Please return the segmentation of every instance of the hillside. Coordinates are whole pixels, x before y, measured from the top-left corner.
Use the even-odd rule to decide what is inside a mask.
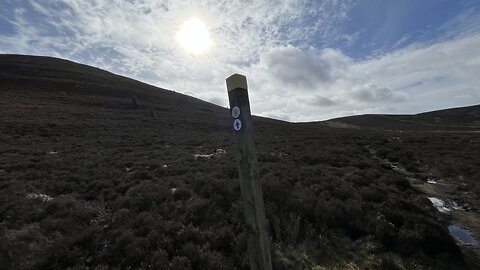
[[[46,91],[61,97],[71,94],[82,96],[95,95],[102,99],[110,99],[112,104],[119,99],[129,99],[135,94],[142,102],[147,107],[168,113],[175,113],[175,116],[187,117],[189,115],[207,112],[216,113],[224,113],[225,109],[197,99],[168,90],[162,89],[149,85],[99,69],[65,60],[47,57],[6,55],[2,55],[0,59],[0,81],[3,89],[8,89],[39,92]],[[162,103],[150,104],[150,99],[162,100]]]
[[[0,55],[0,236],[0,269],[248,269],[243,209],[235,160],[231,122],[228,110],[200,100],[123,77],[95,68],[55,58],[26,56]],[[479,269],[478,249],[460,243],[450,235],[446,225],[458,222],[460,214],[475,237],[480,235],[478,217],[480,194],[479,178],[480,133],[396,132],[331,128],[313,123],[296,124],[256,117],[253,121],[269,231],[272,241],[272,257],[275,269]],[[435,188],[427,183],[434,176],[452,187],[448,198],[459,203],[460,208],[447,214],[438,212],[427,197]],[[141,105],[135,104],[133,94]]]
[[[439,131],[480,131],[480,105],[448,109],[429,112],[411,115],[396,115],[372,114],[344,117],[332,119],[325,122],[328,125],[335,126],[335,124],[346,124],[353,128],[357,127],[366,128],[386,129],[391,130],[409,130],[413,131],[418,130],[422,131],[426,130]]]

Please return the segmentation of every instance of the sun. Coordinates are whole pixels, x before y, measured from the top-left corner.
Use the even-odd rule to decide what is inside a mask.
[[[180,45],[186,50],[190,53],[196,55],[200,54],[206,50],[211,45],[210,36],[209,32],[205,24],[201,21],[197,19],[190,19],[182,24],[179,31],[177,35],[177,39]]]

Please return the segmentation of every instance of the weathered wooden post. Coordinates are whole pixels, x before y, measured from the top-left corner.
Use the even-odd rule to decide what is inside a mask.
[[[239,172],[240,184],[242,196],[244,202],[246,223],[248,231],[248,250],[250,266],[252,270],[272,270],[270,244],[265,214],[262,189],[258,177],[258,171],[257,158],[253,138],[253,134],[250,105],[249,102],[246,77],[239,74],[235,74],[226,79],[231,114],[233,118],[232,123],[237,151],[237,164]]]

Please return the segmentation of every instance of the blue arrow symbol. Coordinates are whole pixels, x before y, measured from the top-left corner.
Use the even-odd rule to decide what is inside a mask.
[[[233,124],[234,129],[237,131],[241,129],[242,125],[242,123],[240,119],[236,119]]]

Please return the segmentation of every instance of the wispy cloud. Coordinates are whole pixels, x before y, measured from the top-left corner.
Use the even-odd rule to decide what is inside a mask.
[[[264,115],[274,110],[279,114],[288,115],[290,120],[302,119],[313,120],[357,113],[375,112],[406,113],[455,106],[459,104],[467,105],[480,103],[480,78],[477,74],[480,70],[480,34],[421,47],[417,44],[370,60],[356,61],[335,50],[334,57],[325,57],[325,49],[313,55],[307,51],[295,59],[304,59],[289,66],[290,60],[274,64],[281,65],[284,70],[280,73],[266,61],[252,67],[253,88],[262,88],[261,93],[251,93],[258,100],[266,101],[254,108]],[[296,70],[304,70],[301,74],[308,74],[309,78],[298,78],[300,82],[294,85]],[[318,95],[329,100],[334,100],[336,104],[318,102]],[[288,107],[279,105],[298,102],[307,106]],[[285,83],[284,78],[278,77],[288,73],[289,68],[292,76],[288,77],[289,83]],[[274,96],[282,101],[272,102],[268,101],[276,91],[281,93]],[[330,76],[325,77],[323,69],[318,67],[327,67]],[[274,51],[295,50],[294,48],[274,49]],[[315,66],[309,62],[314,60]],[[313,100],[309,104],[306,100]]]
[[[220,105],[226,105],[225,80],[231,73],[240,72],[248,76],[254,113],[294,121],[317,120],[354,113],[371,112],[410,112],[480,102],[478,74],[480,70],[480,37],[478,28],[466,27],[480,21],[477,15],[466,12],[441,26],[450,34],[433,42],[411,42],[405,47],[405,41],[399,40],[394,50],[354,59],[334,45],[343,42],[353,44],[359,34],[347,34],[337,26],[347,20],[352,1],[262,1],[258,0],[242,1],[227,0],[213,1],[179,1],[135,0],[123,1],[91,0],[25,1],[20,5],[18,1],[6,0],[5,7],[0,13],[0,19],[14,29],[14,33],[0,33],[0,52],[51,55],[78,61],[142,80],[163,87],[193,95]],[[175,37],[182,23],[192,18],[196,18],[205,22],[211,33],[213,45],[205,54],[192,55],[184,51],[178,44]]]

